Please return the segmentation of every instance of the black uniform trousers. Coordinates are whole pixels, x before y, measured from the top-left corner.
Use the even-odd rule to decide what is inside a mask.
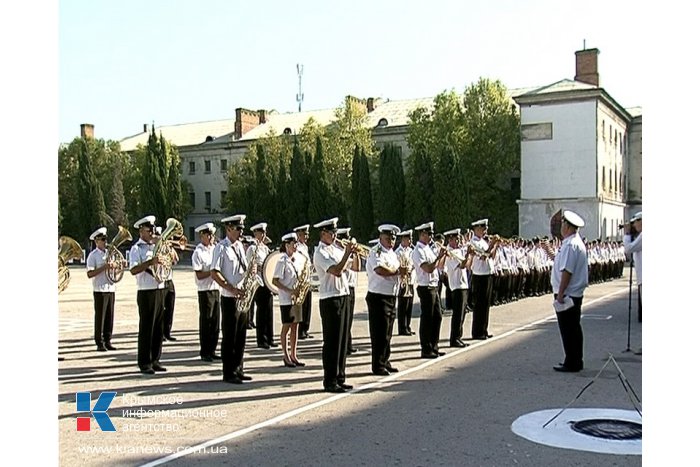
[[[472,338],[481,338],[488,335],[489,312],[490,310],[492,290],[492,275],[482,275],[472,274],[471,293],[474,299],[473,306],[474,311],[472,321]]]
[[[439,304],[439,298],[437,294],[437,287],[417,286],[417,293],[420,301],[421,311],[419,329],[419,335],[422,354],[432,354],[438,352],[438,346],[442,316],[441,310]]]
[[[324,376],[323,384],[325,388],[330,388],[345,382],[345,369],[347,353],[348,321],[349,295],[326,298],[319,301],[320,312],[322,323],[323,336],[322,357]]]
[[[399,287],[399,294],[397,298],[397,311],[398,333],[402,335],[409,334],[411,331],[411,322],[414,296],[413,291],[413,285],[409,285],[410,291],[409,289],[410,295],[404,296],[406,293],[406,287]]]
[[[103,346],[110,343],[112,338],[114,316],[115,292],[93,292],[94,302],[94,338],[97,346]]]
[[[311,289],[309,289],[302,305],[302,319],[299,325],[298,331],[300,337],[307,337],[309,328],[310,328],[312,306],[312,293]]]
[[[218,344],[220,328],[220,294],[219,290],[210,290],[206,291],[198,291],[199,317],[199,330],[200,352],[200,357],[213,357],[215,353]]]
[[[562,365],[567,368],[580,371],[583,367],[583,333],[581,323],[581,309],[583,297],[571,297],[574,303],[573,307],[561,312],[556,313],[559,328],[565,355],[565,359]]]
[[[349,297],[348,318],[348,338],[347,351],[349,352],[353,349],[352,342],[352,327],[354,314],[355,300],[355,287],[349,287],[350,293]]]
[[[173,322],[175,301],[176,294],[174,284],[172,280],[166,280],[165,284],[163,305],[164,309],[163,322],[163,335],[166,337],[170,337]]]
[[[162,351],[163,333],[163,302],[165,294],[165,289],[137,290],[137,301],[139,316],[138,347],[137,356],[139,368],[142,370],[151,369],[154,363],[159,363]]]
[[[453,344],[460,340],[463,335],[463,326],[466,315],[466,310],[468,295],[468,289],[457,289],[451,291],[452,314],[451,321],[450,343]]]
[[[256,332],[256,340],[258,346],[271,345],[275,342],[273,337],[274,329],[273,297],[271,291],[265,286],[261,286],[256,289],[254,296],[254,305],[257,309]]]
[[[221,327],[222,331],[221,354],[223,369],[223,376],[224,380],[241,375],[242,371],[243,358],[245,347],[248,322],[248,312],[244,311],[238,312],[236,304],[238,299],[231,297],[221,296]]]
[[[396,304],[396,297],[392,295],[385,295],[376,293],[368,292],[366,296],[366,301],[368,308],[368,318],[371,343],[372,357],[372,371],[374,372],[391,367],[390,360],[391,351],[390,347],[394,322],[396,318],[395,306]]]

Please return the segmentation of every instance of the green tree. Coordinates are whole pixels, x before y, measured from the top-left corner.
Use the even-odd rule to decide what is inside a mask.
[[[77,241],[85,243],[90,233],[100,226],[104,226],[109,224],[109,219],[106,212],[104,200],[101,188],[92,168],[87,141],[83,141],[78,162],[77,195],[78,202],[81,207],[79,211],[80,227],[79,238]]]
[[[163,224],[168,217],[166,193],[167,177],[167,171],[164,179],[161,167],[161,144],[158,139],[153,128],[148,140],[148,144],[145,148],[145,160],[140,187],[141,199],[140,207],[142,210],[142,215],[156,215],[157,223]]]
[[[129,223],[126,211],[126,201],[124,196],[124,192],[122,178],[122,165],[121,160],[117,158],[113,170],[113,178],[110,195],[109,196],[109,204],[108,213],[112,220],[112,227],[115,228],[120,225],[128,228]]]
[[[311,165],[310,178],[308,217],[310,223],[312,224],[328,218],[338,216],[338,214],[335,210],[331,200],[332,197],[328,180],[328,175],[325,169],[325,164],[323,148],[320,137],[318,137],[316,143],[316,154]]]
[[[357,168],[358,172],[357,181],[357,189],[353,188],[356,197],[352,199],[352,231],[354,235],[361,242],[365,243],[372,238],[376,238],[376,234],[374,218],[374,212],[372,198],[372,191],[370,185],[370,176],[368,158],[362,150],[358,159]]]
[[[405,177],[400,153],[398,147],[393,145],[388,145],[381,151],[379,159],[378,176],[378,188],[377,192],[381,194],[379,198],[375,197],[378,201],[376,204],[377,218],[380,223],[389,222],[399,226],[403,226],[405,222],[404,210],[405,204]]]
[[[291,228],[307,223],[309,196],[309,168],[306,164],[306,160],[298,141],[295,139],[290,168],[289,179],[288,183],[290,188],[287,192],[288,200],[288,222],[293,225],[288,226]]]
[[[181,170],[180,165],[180,158],[175,148],[169,147],[167,152],[170,153],[170,165],[168,175],[168,189],[167,198],[169,202],[169,215],[181,221],[183,220],[185,213],[183,202],[182,189],[182,183],[180,175]]]

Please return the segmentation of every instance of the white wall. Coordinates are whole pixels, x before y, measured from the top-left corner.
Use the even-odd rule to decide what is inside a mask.
[[[579,102],[543,105],[521,106],[521,125],[552,122],[552,139],[521,142],[521,200],[596,197],[596,101],[592,100],[585,102]]]

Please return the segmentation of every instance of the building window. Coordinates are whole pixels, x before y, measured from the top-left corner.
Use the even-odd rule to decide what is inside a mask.
[[[205,208],[207,211],[211,210],[211,192],[207,191],[206,193],[205,191]]]
[[[211,173],[211,161],[206,160],[204,161],[205,167],[205,173],[207,174]]]
[[[190,192],[189,194],[189,198],[190,204],[193,210],[194,208],[195,210],[195,194],[194,192]]]
[[[189,164],[189,172],[190,174],[194,174],[195,172],[195,163],[194,161],[190,161]]]
[[[611,192],[612,192],[613,180],[612,173],[612,169],[609,169],[609,184],[608,191]]]
[[[220,196],[220,204],[221,208],[224,208],[224,205],[226,201],[227,191],[221,191]]]
[[[613,135],[612,126],[610,123],[609,128],[609,136],[608,134],[610,142],[612,142],[613,138]]]
[[[606,135],[605,128],[605,122],[603,119],[601,127],[602,131],[602,139],[604,143],[605,141],[605,133]]]
[[[225,173],[226,172],[228,171],[228,161],[225,159],[221,159],[220,162],[220,171]]]
[[[620,194],[623,195],[623,176],[621,172],[619,175],[619,182]]]
[[[605,191],[606,189],[606,171],[604,166],[603,165],[602,176],[602,190]]]
[[[618,186],[617,179],[618,181],[617,172],[617,167],[615,168],[614,189],[615,193],[619,192],[618,191]]]

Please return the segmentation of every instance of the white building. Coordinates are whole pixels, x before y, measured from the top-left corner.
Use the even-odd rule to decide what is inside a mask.
[[[587,221],[581,235],[589,239],[606,238],[621,239],[618,227],[634,211],[641,210],[641,109],[624,109],[598,84],[597,49],[588,49],[576,52],[576,80],[563,80],[516,96],[515,101],[520,105],[521,125],[521,198],[518,202],[520,235],[527,238],[549,234],[551,217],[560,209],[573,209]],[[628,200],[633,206],[627,207]]]

